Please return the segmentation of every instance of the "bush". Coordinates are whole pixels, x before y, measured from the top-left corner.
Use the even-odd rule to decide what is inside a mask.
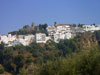
[[[4,73],[5,72],[4,68],[0,63],[0,74]]]
[[[100,58],[99,60],[100,56],[100,52],[95,49],[91,49],[87,51],[83,51],[79,53],[75,53],[72,55],[66,58],[59,58],[58,60],[54,61],[49,61],[45,64],[47,65],[44,65],[41,71],[41,74],[39,75],[43,74],[41,75],[100,75],[100,69],[99,71],[100,67]]]

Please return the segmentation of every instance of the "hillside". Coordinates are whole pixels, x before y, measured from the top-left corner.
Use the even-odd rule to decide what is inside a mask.
[[[28,46],[22,46],[18,45],[14,47],[4,47],[3,42],[0,46],[0,74],[2,74],[6,72],[8,73],[18,75],[16,74],[25,75],[99,75],[100,73],[99,69],[100,67],[100,58],[99,60],[100,54],[99,50],[100,48],[100,31],[95,31],[94,33],[90,32],[80,33],[74,38],[69,40],[61,40],[60,43],[56,43],[50,40],[45,44],[40,44],[32,43]]]

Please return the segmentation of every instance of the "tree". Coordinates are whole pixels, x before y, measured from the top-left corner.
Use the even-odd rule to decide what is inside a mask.
[[[78,27],[83,27],[84,24],[78,24]]]
[[[78,25],[74,24],[73,23],[73,27],[76,27]]]
[[[5,72],[4,68],[0,63],[0,74],[4,73]]]
[[[40,74],[45,75],[99,75],[100,73],[100,69],[99,71],[100,65],[100,58],[99,60],[100,56],[100,52],[97,52],[99,51],[95,49],[97,48],[90,47],[92,48],[88,49],[88,51],[83,51],[79,53],[75,53],[65,58],[61,57],[55,61],[49,61],[43,66]]]
[[[29,27],[29,25],[26,25],[22,28],[26,28],[25,29]]]
[[[28,75],[27,71],[25,70],[27,69],[22,68],[21,70],[20,68],[19,74],[22,75]]]
[[[2,41],[0,45],[0,50],[3,50],[4,48],[4,43]]]
[[[22,55],[17,55],[19,56],[15,56],[14,60],[14,64],[18,65],[17,66],[16,69],[16,73],[19,73],[20,68],[22,68],[24,64],[25,60],[24,61],[24,56]]]

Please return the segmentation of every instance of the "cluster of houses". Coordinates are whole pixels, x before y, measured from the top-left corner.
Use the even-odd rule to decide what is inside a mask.
[[[29,45],[32,41],[33,43],[34,37],[34,35],[13,35],[10,34],[6,35],[0,35],[0,43],[3,42],[4,43],[6,47],[11,46],[13,46],[21,44],[25,46]]]
[[[31,34],[25,35],[10,35],[12,34],[4,35],[0,35],[0,44],[2,41],[5,45],[5,47],[13,46],[23,44],[21,45],[27,46],[31,43],[33,42],[40,43],[45,43],[49,40],[53,40],[54,42],[59,43],[60,40],[68,39],[73,38],[76,34],[77,33],[82,32],[80,33],[84,32],[89,31],[93,32],[97,30],[100,30],[100,25],[83,25],[82,27],[74,26],[72,25],[74,24],[54,24],[54,26],[49,26],[46,28],[48,33],[48,37],[45,33],[36,33],[35,35]]]
[[[71,28],[72,24],[56,24],[53,26],[48,26],[47,29],[48,34],[52,40],[54,40],[57,44],[60,40],[69,39],[70,39],[72,35],[71,32]]]

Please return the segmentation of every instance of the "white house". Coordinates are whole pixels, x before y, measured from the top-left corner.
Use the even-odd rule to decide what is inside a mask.
[[[53,38],[54,42],[59,43],[61,35],[62,34],[54,34],[54,40]]]
[[[68,32],[68,33],[63,34],[65,33],[55,33],[54,36],[54,41],[57,43],[61,42],[60,41],[60,40],[69,39],[72,37],[72,34]]]
[[[16,41],[13,41],[11,45],[13,46],[20,45],[22,44],[23,45],[20,41],[18,40],[14,40]]]
[[[6,35],[0,35],[0,42],[3,42],[4,43],[6,47],[13,46],[20,44],[24,45],[25,46],[26,46],[33,42],[35,37],[33,36],[35,35],[30,34],[32,35],[28,34],[30,35],[13,35],[10,34]]]
[[[62,40],[66,39],[70,39],[71,37],[71,28],[72,24],[55,24],[55,26],[49,26],[47,29],[48,33],[52,40],[54,40],[57,44],[60,40],[64,39]]]
[[[6,35],[2,35],[1,34],[0,39],[2,42],[7,44],[8,42],[8,37]]]
[[[32,43],[34,39],[34,35],[30,34],[28,35],[19,35],[17,39],[15,41],[14,40],[12,44],[13,46],[16,45],[21,44],[25,46],[27,46],[31,43]]]
[[[33,41],[29,40],[22,39],[18,39],[14,41],[11,43],[11,46],[19,45],[22,44],[23,46],[27,46]]]
[[[35,36],[31,34],[27,35],[24,35],[24,39],[27,40],[32,40],[32,42],[35,38]]]
[[[56,32],[71,32],[71,25],[73,24],[56,24]]]
[[[46,34],[42,33],[36,33],[35,37],[36,43],[46,43]]]
[[[17,39],[17,36],[15,35],[8,34],[8,41],[13,41]]]
[[[72,35],[69,31],[68,33],[65,33],[65,38],[63,39],[69,39],[73,36]]]
[[[56,27],[54,26],[49,26],[46,28],[49,36],[52,36],[56,31]]]
[[[89,31],[93,32],[97,30],[100,30],[100,26],[92,25],[83,25],[84,32],[85,31]]]
[[[18,39],[15,41],[19,41],[18,42],[25,46],[29,45],[28,41],[27,43],[25,39]]]
[[[17,35],[17,38],[24,39],[24,36],[26,35]]]

